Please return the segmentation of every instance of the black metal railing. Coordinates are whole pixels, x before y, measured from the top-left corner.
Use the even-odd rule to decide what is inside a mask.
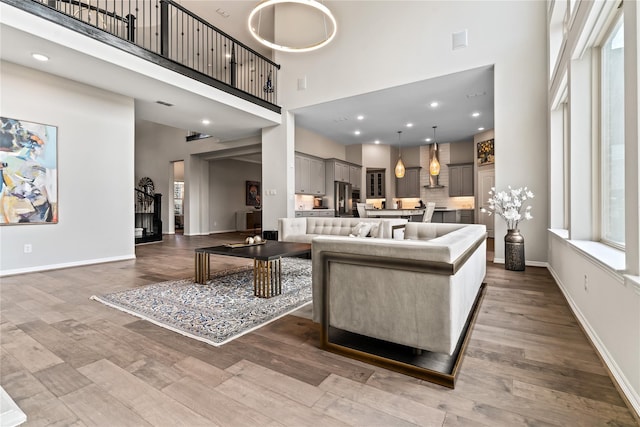
[[[195,71],[255,97],[277,107],[277,93],[275,89],[278,71],[280,66],[212,25],[172,0],[31,0],[34,2],[44,4],[55,10],[127,41]]]

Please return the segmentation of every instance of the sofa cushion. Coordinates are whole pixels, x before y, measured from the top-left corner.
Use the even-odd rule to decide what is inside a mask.
[[[350,236],[359,237],[365,237],[369,236],[369,234],[372,228],[372,223],[362,222],[358,222],[352,229],[350,235]]]

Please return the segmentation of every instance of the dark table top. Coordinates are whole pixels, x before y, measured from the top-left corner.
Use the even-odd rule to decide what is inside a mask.
[[[267,241],[265,244],[234,248],[223,245],[210,247],[200,248],[195,249],[195,252],[246,258],[251,258],[264,261],[268,261],[282,257],[289,257],[310,254],[311,248],[311,244],[289,242]]]

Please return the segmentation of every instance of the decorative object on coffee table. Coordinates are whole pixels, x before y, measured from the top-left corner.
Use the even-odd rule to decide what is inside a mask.
[[[503,218],[507,225],[508,231],[504,238],[505,244],[505,270],[521,271],[525,271],[524,237],[519,233],[518,224],[523,220],[529,220],[533,218],[531,214],[531,206],[529,205],[522,211],[525,201],[534,197],[534,194],[527,187],[514,189],[509,186],[507,191],[496,192],[495,187],[491,188],[489,201],[489,214],[495,213]]]

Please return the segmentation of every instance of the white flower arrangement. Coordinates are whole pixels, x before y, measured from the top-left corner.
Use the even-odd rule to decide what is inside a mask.
[[[525,201],[534,197],[533,193],[525,187],[524,188],[512,189],[510,185],[507,191],[496,192],[493,186],[489,192],[490,196],[488,201],[489,205],[489,211],[482,209],[483,212],[488,212],[490,216],[493,212],[500,216],[505,220],[508,230],[517,229],[519,222],[523,220],[529,220],[533,218],[531,214],[531,205],[526,207],[523,214],[521,212]]]

